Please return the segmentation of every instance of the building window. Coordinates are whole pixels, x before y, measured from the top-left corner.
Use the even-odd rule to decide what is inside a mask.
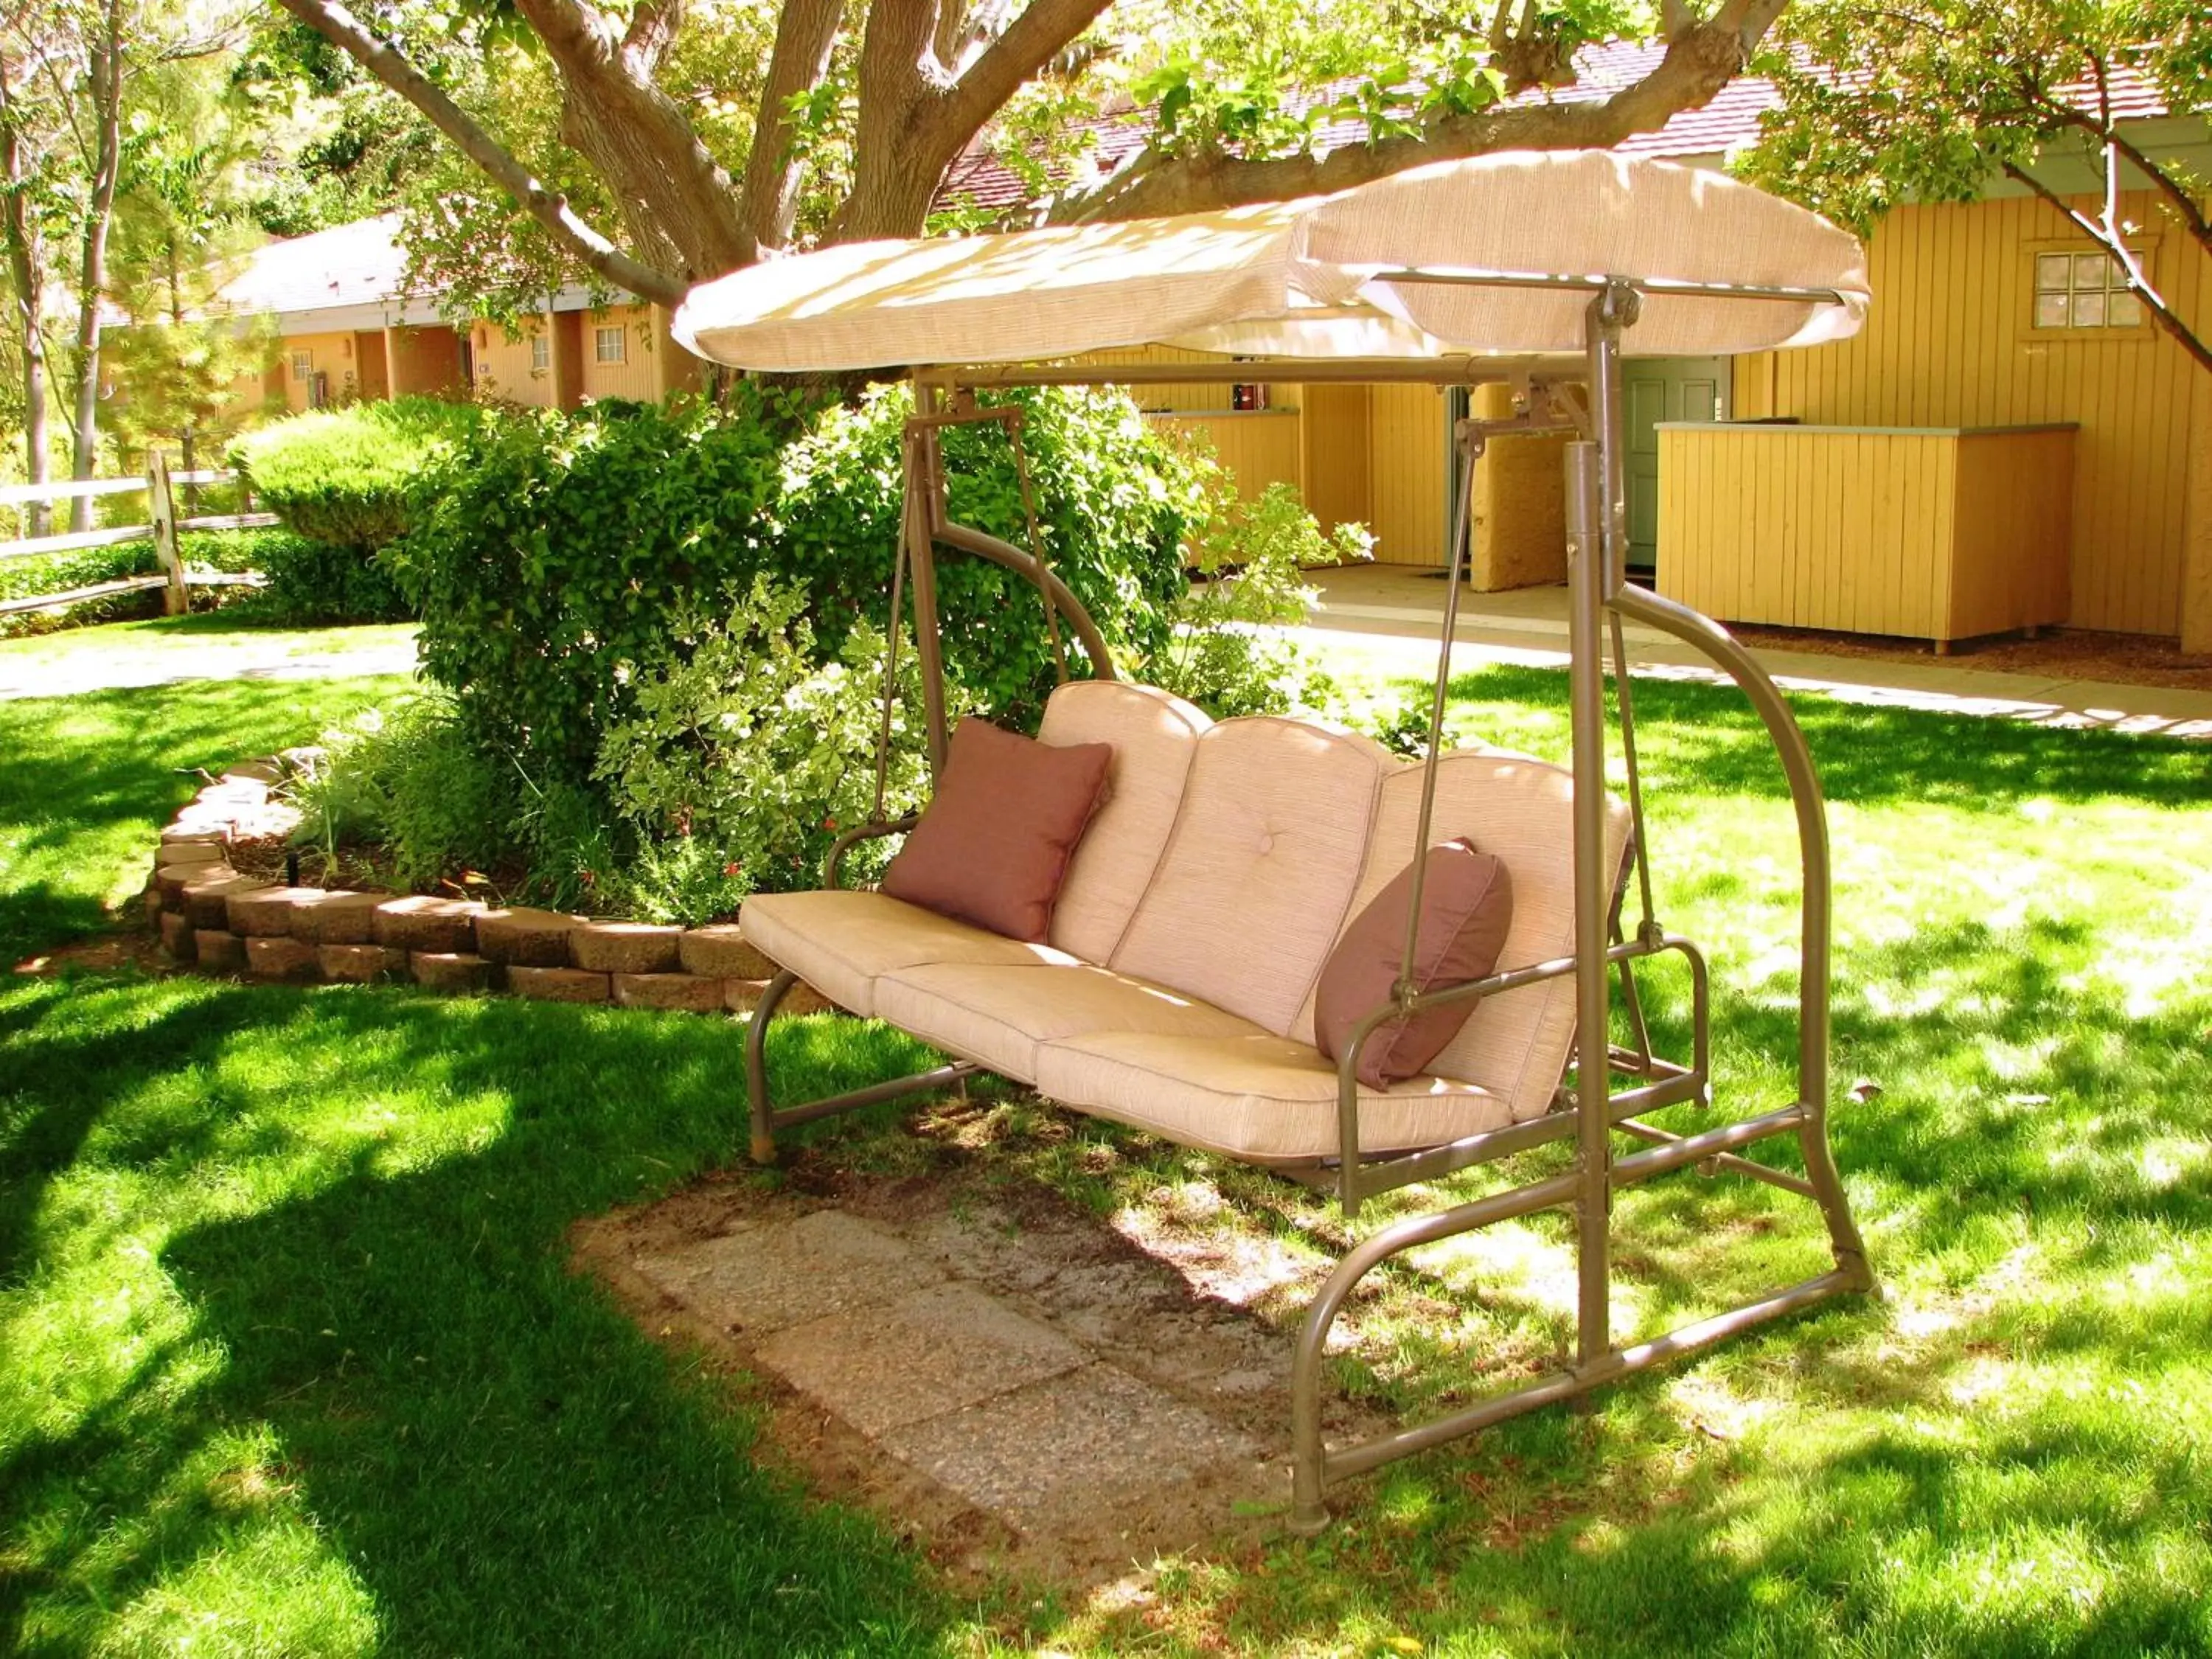
[[[296,349],[290,354],[291,377],[294,380],[304,383],[311,380],[313,371],[313,352],[309,349]]]
[[[2128,289],[2126,274],[2116,258],[2100,252],[2048,252],[2036,254],[2033,326],[2039,330],[2133,328],[2143,322],[2143,308],[2140,299]],[[2142,257],[2139,250],[2129,250],[2138,260]]]
[[[531,368],[533,373],[544,373],[550,368],[550,337],[541,331],[532,334],[530,340],[531,359]]]
[[[626,362],[626,332],[621,326],[602,326],[595,329],[595,358],[599,364]]]

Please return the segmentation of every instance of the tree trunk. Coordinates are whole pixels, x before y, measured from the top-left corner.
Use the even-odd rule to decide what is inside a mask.
[[[106,252],[119,167],[120,106],[123,69],[121,49],[121,0],[106,0],[91,58],[91,87],[98,147],[93,191],[82,230],[77,330],[77,378],[73,439],[73,477],[80,481],[92,478],[96,471],[101,331],[100,307],[106,282]],[[72,504],[71,530],[82,532],[91,528],[92,501],[82,496]]]
[[[38,223],[25,197],[29,181],[4,61],[0,61],[0,180],[4,180],[4,195],[0,195],[0,240],[3,240],[15,302],[17,334],[23,357],[26,477],[28,483],[40,485],[50,481],[47,410],[48,377],[42,331],[44,258]],[[46,501],[30,503],[26,514],[24,533],[33,538],[48,532],[50,508]]]

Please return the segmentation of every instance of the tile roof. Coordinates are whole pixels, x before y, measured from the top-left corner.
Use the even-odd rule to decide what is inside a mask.
[[[398,240],[398,215],[393,214],[340,225],[316,233],[269,243],[251,255],[242,270],[217,291],[213,307],[244,314],[286,313],[359,306],[378,306],[404,297],[406,257]]]

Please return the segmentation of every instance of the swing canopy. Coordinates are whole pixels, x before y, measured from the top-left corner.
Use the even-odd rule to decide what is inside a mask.
[[[676,339],[701,356],[737,368],[772,372],[825,372],[1024,362],[1151,344],[1273,358],[1407,358],[1582,351],[1589,287],[1607,276],[1636,280],[1643,312],[1626,348],[1637,355],[1716,355],[1822,343],[1855,333],[1869,302],[1863,254],[1856,239],[1812,213],[1711,171],[1600,152],[1518,152],[1431,164],[1331,196],[1170,218],[842,246],[756,265],[695,288],[674,320]],[[1492,278],[1479,284],[1435,280],[1454,275]]]

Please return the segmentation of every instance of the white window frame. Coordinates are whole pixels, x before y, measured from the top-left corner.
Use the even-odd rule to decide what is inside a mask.
[[[2115,256],[2100,248],[2082,249],[2078,244],[2032,251],[2030,332],[2045,337],[2070,334],[2082,336],[2142,331],[2149,322],[2148,312],[2140,296],[2130,289],[2124,268]],[[2140,264],[2148,260],[2148,248],[2130,246],[2129,253]]]
[[[532,331],[530,338],[530,368],[533,374],[544,373],[549,370],[551,365],[550,338],[543,330]]]
[[[291,379],[296,382],[307,383],[312,381],[314,369],[313,352],[311,349],[295,349],[289,353]]]
[[[627,331],[621,325],[594,326],[594,362],[599,364],[627,364]]]

